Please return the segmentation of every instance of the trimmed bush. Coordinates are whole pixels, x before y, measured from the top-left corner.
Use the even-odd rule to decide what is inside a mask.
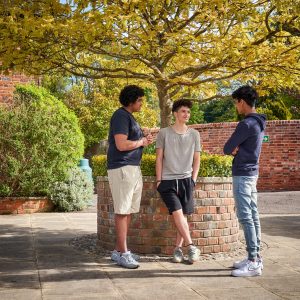
[[[0,107],[0,161],[1,165],[0,182],[0,196],[43,196],[49,194],[49,188],[54,182],[64,180],[67,172],[72,167],[77,165],[79,159],[82,157],[84,149],[84,138],[79,127],[78,120],[74,113],[67,108],[64,104],[48,93],[45,89],[30,85],[26,86],[17,86],[12,107]]]
[[[200,168],[198,177],[231,177],[232,175],[232,159],[234,159],[230,156],[224,155],[210,154],[202,153],[201,156]]]
[[[107,176],[107,159],[106,155],[96,155],[98,156],[93,156],[91,160],[91,166],[93,173],[93,177],[100,176]]]
[[[156,174],[155,169],[156,156],[152,154],[144,154],[142,157],[141,166],[141,170],[143,175],[146,176],[153,176]]]
[[[66,180],[62,182],[58,182],[54,183],[50,190],[50,198],[56,207],[60,211],[76,211],[84,209],[91,200],[93,196],[94,187],[92,182],[88,179],[87,174],[82,171],[77,167],[76,167],[69,170]]]
[[[232,157],[228,156],[202,153],[200,166],[199,177],[230,177],[231,173]],[[141,165],[142,174],[145,176],[155,176],[155,163],[156,159],[155,155],[151,154],[144,154],[142,158]],[[92,157],[92,167],[94,176],[107,176],[106,159],[106,155],[101,155]]]

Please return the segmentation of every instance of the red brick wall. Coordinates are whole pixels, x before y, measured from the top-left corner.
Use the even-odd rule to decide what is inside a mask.
[[[29,213],[29,214],[37,212],[45,212],[52,211],[54,206],[52,202],[47,198],[39,197],[4,197],[0,198],[0,215],[5,214],[24,214]]]
[[[265,134],[269,136],[269,142],[263,143],[262,151],[260,159],[260,176],[258,182],[258,191],[265,191],[294,190],[300,190],[300,120],[291,120],[289,121],[268,121]],[[200,132],[203,150],[209,153],[215,153],[219,154],[223,153],[223,145],[231,135],[237,124],[233,122],[231,123],[220,123],[200,124],[191,126]]]
[[[19,84],[23,84],[31,82],[38,82],[33,77],[29,77],[22,74],[16,74],[8,75],[0,74],[0,104],[3,103],[10,103],[12,100],[13,94],[14,88],[15,90],[15,85]]]
[[[194,244],[198,246],[203,254],[223,252],[229,252],[238,246],[238,223],[235,212],[233,199],[231,178],[218,178],[198,178],[194,193],[195,205],[194,214],[188,217],[191,234]],[[128,245],[131,250],[139,253],[172,254],[174,249],[176,235],[176,231],[173,219],[169,214],[165,205],[156,190],[156,184],[155,177],[146,176],[142,177],[144,182],[142,195],[141,206],[139,214],[133,214],[128,234]],[[112,198],[107,178],[99,176],[97,180],[98,208],[97,209],[97,233],[99,242],[101,246],[109,250],[114,249],[115,237],[114,216]]]

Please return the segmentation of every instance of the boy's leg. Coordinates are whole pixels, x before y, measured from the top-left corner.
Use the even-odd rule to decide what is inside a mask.
[[[131,220],[131,214],[127,215],[127,232],[128,232]]]
[[[172,213],[176,227],[186,244],[187,245],[189,245],[188,252],[188,259],[189,263],[193,264],[195,262],[199,260],[200,252],[200,250],[195,246],[193,244],[190,233],[188,223],[186,218],[183,214],[182,209],[176,211]]]
[[[130,219],[130,215],[127,215],[115,214],[115,219],[116,239],[116,250],[122,253],[128,252],[127,251],[127,240],[128,224]]]
[[[252,218],[253,220],[256,233],[257,243],[257,252],[259,255],[260,250],[261,234],[261,228],[259,214],[257,204],[257,187],[256,189],[257,181],[257,177],[255,182],[255,179],[254,179],[252,191],[251,196]]]
[[[131,219],[131,213],[136,213],[139,211],[142,191],[142,178],[140,168],[137,166],[124,166],[124,167],[112,170],[108,170],[108,175],[110,187],[112,193],[115,215],[116,242],[116,246],[115,250],[121,253],[127,253],[127,234]]]
[[[246,242],[248,255],[248,259],[251,260],[256,259],[257,255],[257,238],[256,229],[253,218],[252,213],[252,198],[251,196],[253,192],[255,181],[256,183],[255,177],[252,178],[248,176],[233,176],[233,190],[236,207],[237,215],[239,221],[242,225]]]
[[[183,244],[184,239],[183,238],[181,234],[180,234],[178,230],[177,229],[176,240],[176,247],[181,248]]]
[[[183,213],[182,209],[175,211],[172,213],[175,225],[181,237],[185,242],[188,245],[192,244],[192,240],[190,235],[188,223],[186,218]],[[177,240],[176,241],[177,243]]]

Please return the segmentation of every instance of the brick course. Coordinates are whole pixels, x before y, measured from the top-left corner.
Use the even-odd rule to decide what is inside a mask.
[[[195,213],[188,217],[189,224],[193,241],[200,248],[202,253],[223,252],[231,251],[237,247],[238,239],[238,224],[236,216],[233,211],[234,205],[234,200],[232,194],[231,178],[199,178],[195,190]],[[174,249],[176,235],[176,231],[172,216],[170,216],[156,189],[155,177],[150,177],[146,176],[144,179],[144,185],[141,204],[140,213],[132,215],[132,220],[128,235],[128,246],[131,250],[139,253],[172,254]],[[114,247],[115,240],[114,217],[112,200],[107,177],[98,177],[97,182],[98,205],[97,212],[97,233],[99,242],[104,248],[112,250]],[[204,190],[214,191],[216,193],[212,194],[207,192],[203,194]],[[226,197],[219,198],[221,194],[226,194]]]
[[[260,174],[258,182],[258,190],[261,191],[299,190],[300,190],[300,120],[278,120],[274,121],[267,121],[265,135],[269,135],[269,142],[263,143],[260,161]],[[224,144],[231,135],[237,124],[236,122],[229,122],[227,123],[217,123],[192,125],[192,127],[200,132],[204,152],[216,154],[222,154]]]
[[[52,211],[53,209],[53,204],[48,198],[32,197],[3,197],[1,198],[0,199],[0,215],[5,214],[22,214],[40,212]]]
[[[260,159],[260,171],[258,183],[258,191],[281,191],[285,190],[296,191],[300,191],[300,120],[276,120],[274,121],[267,121],[265,135],[269,136],[269,142],[263,143]],[[190,125],[200,132],[202,147],[203,151],[212,154],[223,154],[223,146],[235,129],[238,123],[236,122],[226,122],[222,123],[215,123]],[[210,187],[206,186],[204,191],[199,191],[204,198],[205,191],[209,191]],[[153,129],[152,132],[156,135],[159,129]]]
[[[24,84],[32,82],[38,82],[38,79],[33,78],[35,77],[30,77],[23,74],[14,73],[9,75],[0,74],[0,104],[2,103],[7,104],[11,103],[11,102],[13,98],[13,93],[16,85],[19,84]]]

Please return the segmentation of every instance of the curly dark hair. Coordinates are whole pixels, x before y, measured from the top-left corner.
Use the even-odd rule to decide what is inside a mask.
[[[173,103],[172,109],[172,112],[177,112],[182,106],[187,107],[190,109],[191,109],[193,104],[191,100],[185,99],[181,99],[176,101]]]
[[[145,94],[143,89],[138,86],[134,85],[127,85],[129,86],[125,86],[121,91],[119,96],[119,100],[122,105],[126,107],[129,106],[130,103],[132,103],[136,102],[139,97],[143,97]]]
[[[255,107],[256,101],[257,101],[259,96],[258,95],[257,91],[252,87],[248,85],[244,85],[246,86],[242,86],[236,90],[232,93],[232,98],[238,100],[238,101],[243,100],[251,107]]]

